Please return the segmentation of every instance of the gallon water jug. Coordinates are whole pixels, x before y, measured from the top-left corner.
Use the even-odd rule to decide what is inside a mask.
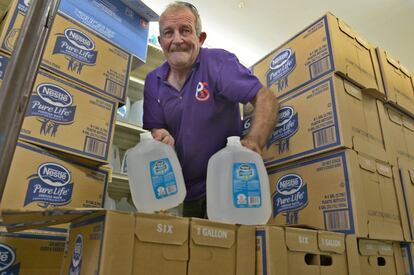
[[[152,213],[155,211],[164,210],[177,206],[185,199],[186,191],[182,171],[178,159],[172,146],[168,145],[156,140],[152,137],[151,133],[147,132],[140,135],[140,142],[133,148],[129,150],[127,157],[129,183],[133,202],[139,212]]]
[[[241,145],[239,136],[232,136],[227,139],[227,146],[212,156],[208,162],[207,177],[207,212],[209,219],[219,221],[233,223],[250,225],[257,224],[266,224],[271,214],[271,205],[268,176],[261,156],[255,152]]]
[[[128,122],[131,105],[131,103],[129,97],[126,97],[126,99],[125,104],[117,109],[117,121]]]
[[[127,157],[129,153],[132,149],[128,149],[125,153],[124,155],[120,169],[121,173],[126,174],[127,174],[128,170],[128,164]]]

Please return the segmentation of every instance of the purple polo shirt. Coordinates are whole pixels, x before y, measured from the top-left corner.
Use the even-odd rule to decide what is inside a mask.
[[[143,125],[144,129],[163,128],[168,130],[175,140],[175,147],[182,169],[187,190],[186,201],[193,201],[206,195],[206,177],[208,160],[211,156],[224,147],[228,136],[239,136],[241,132],[241,122],[238,103],[246,103],[252,100],[262,86],[258,79],[247,68],[240,64],[236,56],[224,50],[216,49],[201,48],[192,70],[181,91],[177,90],[166,81],[170,68],[167,61],[146,76],[144,91],[144,110]]]

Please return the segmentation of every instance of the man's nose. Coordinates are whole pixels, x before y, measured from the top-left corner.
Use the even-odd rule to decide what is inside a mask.
[[[182,43],[183,41],[181,33],[177,30],[178,31],[175,31],[173,35],[173,39],[172,42],[175,43]]]

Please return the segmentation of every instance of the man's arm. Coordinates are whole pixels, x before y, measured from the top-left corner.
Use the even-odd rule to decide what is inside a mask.
[[[154,139],[155,139],[169,145],[174,146],[175,142],[175,141],[171,134],[165,129],[151,129],[151,133]]]
[[[251,102],[255,107],[253,115],[253,119],[249,133],[245,136],[241,142],[244,146],[260,154],[262,149],[265,145],[271,133],[275,126],[277,119],[277,115],[279,107],[276,97],[268,88],[262,87],[256,95]]]

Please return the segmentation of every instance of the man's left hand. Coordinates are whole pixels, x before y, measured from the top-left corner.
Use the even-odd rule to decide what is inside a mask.
[[[261,151],[262,151],[258,143],[258,142],[255,141],[250,139],[242,139],[241,142],[242,145],[252,150],[260,155],[261,155]]]

